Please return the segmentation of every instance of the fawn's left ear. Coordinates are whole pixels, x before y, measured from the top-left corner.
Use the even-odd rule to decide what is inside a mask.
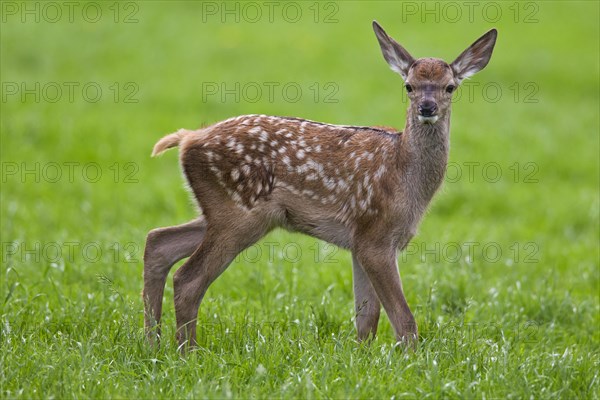
[[[459,83],[463,80],[473,75],[484,68],[488,63],[491,57],[497,37],[497,29],[492,29],[482,36],[475,42],[458,56],[450,65],[453,71],[455,78]]]
[[[379,24],[375,21],[373,21],[373,28],[379,42],[382,53],[385,59],[390,66],[392,70],[400,74],[405,81],[408,74],[408,71],[415,60],[406,50],[393,39],[387,35],[387,34]]]

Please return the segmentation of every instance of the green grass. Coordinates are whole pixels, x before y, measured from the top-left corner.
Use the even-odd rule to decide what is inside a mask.
[[[408,7],[422,2],[349,2],[320,4],[318,22],[314,22],[314,3],[298,3],[304,14],[296,24],[283,19],[279,2],[271,24],[266,14],[256,23],[202,14],[202,2],[159,2],[121,3],[118,22],[134,11],[135,23],[115,23],[113,3],[101,3],[102,17],[97,23],[86,22],[81,13],[85,3],[78,3],[71,23],[65,7],[57,23],[2,12],[0,60],[2,88],[1,133],[2,184],[1,203],[0,389],[2,398],[272,398],[599,398],[599,293],[599,7],[597,2],[556,2],[520,3],[517,23],[510,3],[500,3],[502,15],[494,24],[482,18],[480,3],[470,23],[465,5],[461,21],[451,24],[449,10],[439,20]],[[462,96],[453,107],[451,173],[407,252],[399,257],[403,285],[419,326],[420,344],[414,353],[395,347],[390,322],[382,314],[378,337],[369,347],[355,343],[350,254],[303,236],[277,230],[243,255],[210,288],[199,313],[199,350],[182,359],[175,345],[171,279],[165,292],[164,345],[158,350],[147,347],[142,330],[142,255],[146,231],[192,219],[196,213],[183,186],[175,150],[156,160],[148,157],[156,139],[181,127],[192,128],[243,113],[293,115],[335,123],[403,126],[406,106],[401,80],[386,67],[369,24],[375,18],[416,57],[437,56],[450,61],[491,26],[499,29],[498,43],[489,66],[469,82],[474,97]],[[249,91],[238,100],[202,92],[209,84],[265,88],[257,102]],[[98,102],[87,101],[80,90],[90,81],[103,90]],[[292,81],[303,90],[297,102],[289,101],[280,89]],[[10,94],[23,82],[36,94]],[[78,82],[71,102],[64,82]],[[264,82],[278,82],[271,102]],[[54,103],[53,81],[65,90]],[[322,22],[332,11],[337,22]],[[532,11],[537,22],[523,22]],[[503,173],[496,182],[494,167]],[[497,102],[492,90],[501,89]]]

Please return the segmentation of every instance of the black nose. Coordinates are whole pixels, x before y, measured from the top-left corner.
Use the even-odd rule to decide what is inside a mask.
[[[430,117],[434,115],[437,111],[437,105],[435,102],[429,101],[425,101],[418,106],[418,111],[421,116],[426,117]]]

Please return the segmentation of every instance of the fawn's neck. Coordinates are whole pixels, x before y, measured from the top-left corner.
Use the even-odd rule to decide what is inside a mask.
[[[428,203],[443,181],[447,165],[449,153],[449,138],[450,112],[445,113],[435,124],[424,124],[419,122],[416,114],[409,111],[403,136],[400,142],[403,176],[404,183],[408,185],[416,196],[416,200],[423,203]]]

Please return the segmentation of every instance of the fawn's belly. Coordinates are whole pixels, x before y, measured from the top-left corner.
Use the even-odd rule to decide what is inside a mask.
[[[283,219],[280,221],[280,225],[284,228],[290,231],[303,233],[312,236],[330,243],[342,248],[351,248],[352,234],[351,229],[329,216],[325,215],[317,208],[313,208],[311,213],[306,210],[296,210],[292,208],[286,208]]]

